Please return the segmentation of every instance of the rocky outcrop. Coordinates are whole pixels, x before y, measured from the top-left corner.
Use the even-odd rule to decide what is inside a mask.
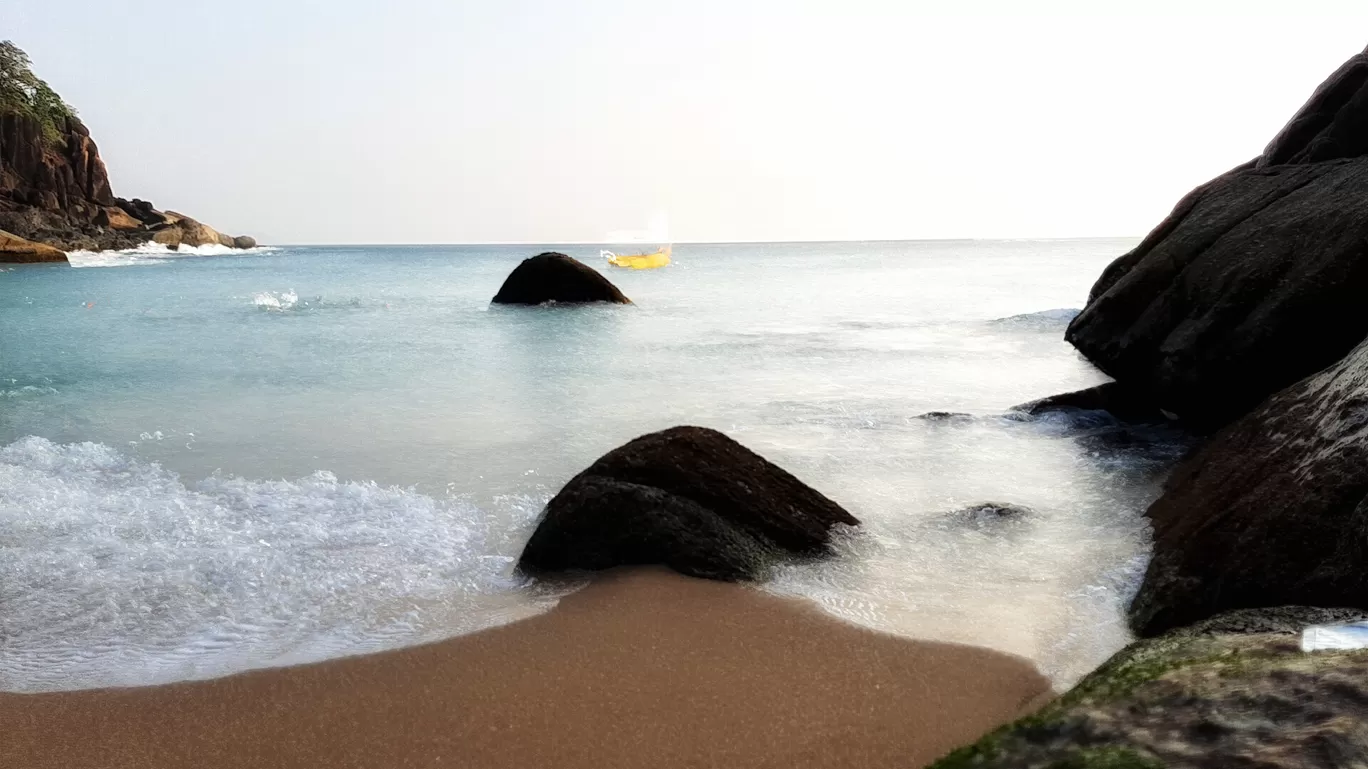
[[[146,227],[154,229],[170,224],[172,219],[166,214],[156,210],[151,202],[139,199],[127,200],[121,198],[116,201],[119,208],[130,217]]]
[[[550,302],[563,303],[603,302],[629,304],[630,300],[606,278],[594,269],[562,253],[545,252],[524,260],[510,274],[492,301],[497,304],[538,305]]]
[[[1109,382],[1092,388],[1046,397],[1013,407],[1013,411],[1034,415],[1073,410],[1080,411],[1106,411],[1119,420],[1132,423],[1163,423],[1168,421],[1164,414],[1144,395],[1118,382]]]
[[[532,574],[605,569],[625,565],[663,564],[688,576],[732,581],[760,578],[775,559],[824,555],[829,552],[832,531],[837,525],[854,526],[860,523],[840,506],[778,467],[719,432],[701,427],[677,427],[638,438],[606,454],[570,481],[548,504],[521,556],[518,568]]]
[[[1368,650],[1302,653],[1298,636],[1305,625],[1362,619],[1366,614],[1357,611],[1283,607],[1274,610],[1232,613],[1157,639],[1139,641],[1123,650],[1061,698],[1035,714],[1003,728],[933,764],[932,769],[1203,769],[1214,767],[1247,767],[1251,769],[1327,769],[1368,765]]]
[[[101,209],[94,222],[98,225],[107,227],[113,230],[137,230],[143,226],[142,222],[134,218],[117,206],[109,206]]]
[[[153,240],[170,245],[196,247],[210,245],[221,245],[236,249],[236,239],[221,233],[206,225],[190,217],[169,210],[163,216],[168,223],[154,231]],[[152,211],[153,216],[160,212]]]
[[[1329,78],[1259,157],[1195,189],[1135,250],[1115,261],[1097,281],[1087,306],[1070,325],[1065,337],[1105,372],[1154,404],[1199,427],[1219,427],[1249,411],[1266,397],[1335,362],[1368,335],[1368,316],[1360,306],[1368,287],[1368,151],[1368,54],[1359,54]]]
[[[1132,625],[1141,635],[1151,635],[1232,609],[1287,604],[1368,607],[1368,344],[1363,343],[1341,362],[1283,391],[1219,433],[1171,475],[1164,493],[1146,512],[1154,527],[1154,555],[1131,611]]]
[[[0,263],[68,262],[67,258],[65,253],[53,247],[20,238],[8,232],[0,231]]]
[[[106,167],[88,129],[67,105],[29,70],[28,58],[8,41],[0,42],[0,79],[0,166],[0,228],[28,240],[43,243],[65,251],[129,248],[148,241],[169,222],[144,201],[127,201],[114,197]],[[234,238],[204,238],[201,233],[183,233],[179,241],[188,244],[224,243],[237,248]],[[175,239],[165,235],[159,243]]]

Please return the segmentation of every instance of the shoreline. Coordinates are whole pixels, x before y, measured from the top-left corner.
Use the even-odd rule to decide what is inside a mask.
[[[896,637],[842,622],[804,599],[777,597],[746,586],[705,581],[653,568],[607,572],[545,614],[433,644],[294,667],[252,671],[223,678],[147,687],[36,694],[0,694],[0,721],[7,725],[0,764],[29,767],[305,767],[475,766],[491,768],[553,765],[566,769],[655,766],[909,767],[922,765],[1041,705],[1053,695],[1048,681],[1028,661],[988,649]]]

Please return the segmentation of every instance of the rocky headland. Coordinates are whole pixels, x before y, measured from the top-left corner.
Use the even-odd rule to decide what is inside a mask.
[[[124,249],[155,241],[168,247],[216,245],[242,249],[256,246],[255,240],[246,236],[230,237],[186,215],[158,210],[148,201],[115,197],[104,162],[89,131],[76,114],[44,81],[34,75],[24,52],[8,41],[0,42],[0,262],[66,261],[65,251]]]

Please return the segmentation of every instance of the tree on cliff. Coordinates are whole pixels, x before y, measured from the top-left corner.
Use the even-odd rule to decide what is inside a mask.
[[[37,118],[41,124],[45,138],[52,143],[60,143],[62,139],[62,124],[76,113],[48,84],[32,72],[30,60],[26,53],[12,42],[0,40],[0,114],[19,114]]]

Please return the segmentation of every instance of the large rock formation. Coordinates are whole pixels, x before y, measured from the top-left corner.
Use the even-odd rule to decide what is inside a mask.
[[[538,305],[549,302],[566,303],[603,302],[629,304],[630,300],[605,277],[592,268],[562,253],[546,252],[523,260],[509,275],[492,301],[499,304]]]
[[[1105,372],[1191,424],[1215,428],[1247,412],[1266,397],[1335,362],[1368,335],[1368,313],[1362,312],[1362,297],[1368,294],[1368,127],[1368,53],[1352,58],[1320,87],[1261,156],[1194,190],[1135,250],[1113,262],[1095,285],[1088,305],[1071,324],[1065,337]]]
[[[603,456],[569,482],[548,504],[520,559],[519,569],[536,574],[576,570],[600,570],[623,565],[663,564],[689,576],[725,580],[756,579],[775,558],[828,554],[832,529],[838,524],[853,526],[860,523],[845,510],[782,469],[717,431],[696,427],[677,427],[639,437]]]
[[[1368,650],[1302,653],[1298,636],[1305,625],[1362,619],[1364,612],[1293,607],[1235,613],[1160,638],[1136,642],[1114,657],[1054,703],[932,764],[931,769],[1207,769],[1214,767],[1244,767],[1248,769],[1325,769],[1368,766]]]
[[[0,190],[10,203],[92,219],[101,208],[115,203],[106,169],[87,128],[74,115],[60,118],[55,136],[50,135],[39,119],[21,114],[0,114]]]
[[[0,262],[17,263],[58,262],[66,262],[67,258],[64,252],[50,246],[26,240],[0,229]]]
[[[156,236],[160,230],[173,224],[144,201],[127,201],[114,197],[104,162],[87,128],[64,102],[41,80],[32,74],[27,57],[7,40],[0,47],[0,228],[24,239],[49,245],[63,251],[130,248],[153,239],[172,245],[221,244],[238,248],[236,241],[204,227],[188,237]],[[0,251],[0,261],[8,260]]]
[[[1164,494],[1147,511],[1155,531],[1154,556],[1131,610],[1133,627],[1142,635],[1151,635],[1232,609],[1289,604],[1368,607],[1368,344],[1363,343],[1341,362],[1283,391],[1225,429],[1172,474]]]

